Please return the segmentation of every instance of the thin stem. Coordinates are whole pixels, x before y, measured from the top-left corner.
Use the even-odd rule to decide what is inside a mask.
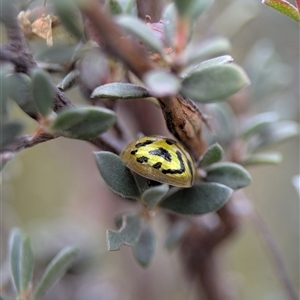
[[[295,0],[296,4],[299,14],[300,14],[300,0]]]
[[[252,220],[259,234],[266,246],[269,251],[274,262],[274,268],[276,269],[278,276],[284,287],[290,300],[296,300],[300,298],[296,291],[288,275],[284,261],[279,249],[266,223],[257,212],[254,212],[252,216]]]

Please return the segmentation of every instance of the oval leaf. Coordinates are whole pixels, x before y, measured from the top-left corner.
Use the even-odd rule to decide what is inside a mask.
[[[26,293],[28,290],[30,282],[32,277],[34,264],[34,258],[32,246],[29,237],[23,233],[18,229],[13,229],[10,236],[10,241],[9,245],[10,245],[9,253],[11,270],[13,279],[14,285],[19,295]]]
[[[0,154],[0,172],[1,172],[7,163],[14,157],[14,153],[10,152],[4,152]]]
[[[1,149],[8,145],[12,143],[15,139],[21,132],[23,128],[23,124],[19,122],[15,121],[17,122],[11,122],[6,124],[2,124],[1,127],[0,150]]]
[[[133,245],[133,252],[136,259],[143,267],[147,267],[151,262],[155,253],[156,244],[156,240],[155,235],[150,224],[149,224],[145,222],[142,227],[141,233],[139,238],[137,242]]]
[[[254,154],[242,160],[241,164],[245,166],[254,165],[263,165],[268,164],[275,165],[279,164],[282,160],[282,157],[281,153],[275,152],[271,153],[264,153]]]
[[[143,80],[145,84],[149,89],[152,94],[157,97],[161,97],[173,95],[177,93],[180,87],[180,82],[179,78],[172,74],[165,71],[159,70],[161,71],[151,71],[146,73],[143,79]]]
[[[0,87],[1,91],[0,96],[0,115],[2,122],[4,121],[8,114],[7,103],[8,94],[9,92],[8,90],[7,77],[6,77],[4,72],[0,71]]]
[[[120,157],[110,152],[103,151],[95,153],[96,159],[97,164],[101,175],[103,179],[110,188],[116,193],[121,196],[125,198],[133,199],[137,199],[140,195],[139,191],[134,178],[131,172],[125,165],[120,158]]]
[[[163,18],[164,32],[167,44],[172,47],[174,38],[176,25],[177,21],[177,12],[174,3],[170,3],[166,8],[163,13]]]
[[[287,16],[298,23],[300,23],[300,14],[297,8],[287,1],[283,0],[263,0],[262,3],[270,7]]]
[[[159,206],[181,214],[194,215],[204,214],[215,211],[219,209],[227,202],[233,191],[228,187],[224,185],[216,183],[199,183],[188,189],[181,189],[168,197],[161,202]]]
[[[248,186],[252,181],[251,176],[248,171],[238,164],[229,162],[221,162],[213,165],[207,168],[207,175],[205,180],[211,182],[215,182],[223,184],[235,190],[241,188]]]
[[[65,0],[63,1],[57,0],[54,1],[55,10],[61,21],[68,31],[80,40],[83,36],[83,25],[80,12],[76,6],[75,1],[71,0]]]
[[[93,99],[98,98],[119,99],[133,99],[151,97],[149,91],[145,88],[135,84],[127,83],[120,83],[114,82],[116,83],[111,83],[102,85],[96,88],[92,93],[91,98]]]
[[[299,124],[293,121],[280,121],[276,122],[266,123],[260,127],[260,131],[255,135],[250,137],[247,141],[246,145],[250,153],[258,150],[265,147],[271,146],[275,144],[280,143],[290,138],[297,136],[299,133]]]
[[[33,71],[32,76],[32,86],[33,98],[37,109],[43,117],[45,117],[51,113],[54,103],[54,99],[55,95],[54,90],[50,81],[46,73],[40,69],[37,69]]]
[[[222,56],[214,58],[204,61],[199,64],[195,66],[191,66],[183,70],[181,77],[186,77],[193,73],[199,72],[207,68],[214,66],[225,64],[233,61],[233,58],[229,55],[226,55]]]
[[[137,18],[132,16],[127,15],[123,15],[121,16],[116,18],[116,22],[122,27],[139,38],[139,39],[154,51],[163,55],[163,45],[160,40],[156,37],[152,30],[144,23]]]
[[[265,112],[267,113],[262,113],[255,116],[250,119],[247,124],[245,124],[241,131],[241,132],[240,136],[243,138],[247,138],[252,135],[254,134],[258,134],[264,130],[269,124],[275,122],[279,120],[279,117],[277,113],[271,112]]]
[[[212,164],[217,162],[222,159],[224,153],[222,147],[217,143],[215,143],[208,148],[200,160],[198,166],[199,167],[201,168],[206,167]]]
[[[208,104],[208,112],[212,115],[212,119],[214,123],[213,127],[215,132],[215,136],[218,142],[223,145],[229,145],[233,140],[236,136],[237,122],[235,115],[232,109],[228,103],[224,102],[222,103],[218,103]]]
[[[234,64],[226,64],[222,65],[218,65],[207,67],[199,71],[190,74],[185,78],[183,79],[181,93],[185,96],[195,101],[198,101],[203,103],[214,102],[224,100],[238,91],[242,88],[249,84],[249,80],[247,76],[243,70],[238,66]]]
[[[79,250],[73,247],[66,247],[60,251],[53,259],[49,264],[46,269],[42,277],[35,290],[33,299],[36,300],[43,296],[46,292],[55,282],[61,278],[70,266],[75,258],[78,254]]]
[[[59,84],[57,84],[57,88],[61,90],[62,91],[66,91],[72,88],[77,84],[79,77],[79,71],[76,69],[77,70],[73,70],[67,74]]]
[[[169,190],[169,185],[167,184],[163,184],[147,189],[142,195],[142,200],[146,205],[147,207],[152,208],[156,206],[166,194]]]
[[[116,116],[114,112],[110,110],[105,108],[93,107],[71,107],[63,110],[59,113],[54,121],[51,125],[50,129],[56,131],[62,135],[70,138],[86,140],[94,138],[105,132],[114,125],[116,120]]]
[[[32,83],[31,78],[27,75],[23,73],[15,73],[8,76],[7,81],[8,79],[9,93],[10,97],[15,101],[24,112],[30,116],[30,117],[35,118],[37,117],[38,112],[37,108],[33,99],[32,88]]]
[[[112,251],[119,250],[120,250],[123,244],[125,245],[132,246],[139,239],[141,232],[141,226],[142,222],[140,217],[137,215],[123,215],[122,218],[122,224],[119,230],[118,231],[108,230],[106,234],[106,238],[108,250]]]

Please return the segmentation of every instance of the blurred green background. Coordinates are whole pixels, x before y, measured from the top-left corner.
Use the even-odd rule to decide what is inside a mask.
[[[114,227],[114,217],[121,211],[130,209],[130,204],[112,194],[104,184],[95,164],[93,153],[96,149],[84,142],[60,138],[19,153],[5,168],[2,174],[1,225],[1,241],[2,261],[6,254],[6,243],[7,233],[11,227],[19,226],[25,230],[33,240],[38,263],[42,264],[66,244],[77,245],[81,248],[81,256],[72,273],[51,290],[45,299],[71,299],[68,289],[76,285],[76,299],[167,299],[194,299],[194,288],[192,284],[183,280],[182,272],[176,250],[170,254],[163,247],[163,237],[166,227],[162,217],[158,217],[156,224],[157,232],[161,232],[154,261],[148,269],[144,270],[134,262],[130,249],[125,247],[119,252],[106,252],[105,230]],[[253,113],[275,110],[284,118],[298,121],[299,115],[299,25],[255,0],[239,0],[237,1],[217,1],[210,10],[202,18],[200,25],[209,23],[212,29],[229,38],[232,43],[232,55],[237,63],[243,65],[250,53],[258,45],[265,45],[266,51],[275,52],[279,62],[276,68],[272,69],[281,87],[278,91],[271,91],[262,99],[257,99],[250,105]],[[280,151],[283,155],[283,161],[279,166],[251,167],[249,171],[253,177],[253,184],[245,190],[256,210],[265,221],[281,253],[289,275],[295,287],[299,290],[299,197],[291,179],[299,173],[299,138],[294,138],[271,149]],[[270,300],[288,299],[275,267],[273,258],[252,220],[246,216],[241,230],[238,235],[224,246],[226,254],[224,261],[225,274],[235,299],[251,300],[255,299]],[[13,107],[15,117],[22,117],[27,122],[26,132],[31,133],[36,129],[36,123],[28,118],[19,108]],[[77,88],[66,94],[74,103],[84,103]],[[260,69],[259,58],[256,67]],[[53,78],[57,83],[60,78]]]

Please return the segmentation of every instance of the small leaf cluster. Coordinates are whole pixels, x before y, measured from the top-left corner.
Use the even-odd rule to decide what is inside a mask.
[[[39,281],[33,286],[32,280],[34,269],[34,256],[32,244],[28,236],[18,228],[11,229],[9,240],[8,255],[12,281],[17,297],[16,299],[33,300],[38,300],[64,275],[78,254],[78,248],[68,246],[61,250],[51,261],[48,265]]]
[[[119,156],[109,152],[103,151],[95,153],[96,160],[101,176],[105,182],[113,192],[126,199],[136,201],[140,204],[137,212],[133,215],[123,214],[121,224],[120,222],[118,231],[107,230],[107,242],[109,250],[119,250],[122,245],[133,246],[133,251],[138,261],[144,266],[148,265],[153,257],[155,244],[155,236],[151,227],[151,219],[154,213],[159,209],[165,209],[183,215],[200,215],[215,211],[221,208],[228,200],[234,190],[247,186],[251,183],[251,176],[243,167],[235,163],[227,162],[220,162],[223,155],[223,150],[219,144],[213,144],[200,159],[198,163],[199,171],[205,174],[190,188],[180,188],[170,187],[166,184],[162,184],[151,187],[147,186],[141,177],[131,172],[126,166]],[[138,251],[139,247],[145,247],[148,252],[142,260],[138,254],[142,255],[143,251]]]

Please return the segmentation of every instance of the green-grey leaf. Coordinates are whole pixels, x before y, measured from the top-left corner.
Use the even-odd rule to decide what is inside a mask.
[[[135,17],[127,15],[123,15],[116,18],[116,22],[122,27],[139,38],[139,39],[149,47],[156,52],[161,54],[162,55],[164,54],[163,50],[163,46],[162,42],[158,39],[149,27],[144,23]]]
[[[290,138],[297,136],[299,133],[299,124],[293,121],[279,121],[277,122],[272,122],[261,127],[259,133],[250,137],[247,141],[246,147],[248,148],[248,152],[252,153],[253,152],[258,150],[275,144],[280,143]]]
[[[7,84],[7,80],[4,72],[0,71],[0,91],[1,89],[0,96],[0,115],[2,122],[7,116],[8,112],[7,107],[8,89]]]
[[[95,107],[73,107],[71,108],[67,108],[63,110],[59,113],[54,121],[51,125],[51,129],[67,137],[78,139],[86,140],[94,138],[105,132],[114,125],[116,120],[116,116],[114,112],[110,110],[105,108]]]
[[[54,1],[55,10],[61,21],[68,31],[75,36],[79,41],[83,36],[83,25],[81,17],[81,15],[73,0],[65,0],[63,1],[57,0]]]
[[[73,60],[75,52],[78,48],[75,47],[77,46],[70,46],[58,44],[59,45],[53,45],[52,47],[48,47],[39,51],[36,56],[38,60],[51,62],[52,63],[63,64],[67,62],[71,62]]]
[[[122,239],[119,233],[120,232],[117,232],[112,230],[108,230],[106,231],[106,235],[107,249],[110,251],[117,251],[121,249],[123,242],[122,244]]]
[[[203,155],[199,162],[198,167],[203,168],[208,166],[212,164],[217,162],[222,159],[224,153],[222,148],[217,142],[209,147]]]
[[[4,300],[4,299],[0,294],[0,300]]]
[[[272,144],[284,141],[285,140],[298,135],[299,133],[299,125],[297,122],[291,121],[280,121],[270,125],[268,140],[268,143],[272,143]]]
[[[183,79],[181,93],[185,96],[199,102],[206,103],[220,101],[224,100],[238,91],[242,88],[249,84],[249,80],[246,74],[240,67],[235,64],[225,64],[223,65],[214,65],[195,72],[190,74],[185,78]]]
[[[9,252],[11,270],[14,284],[15,288],[19,295],[26,292],[28,290],[30,282],[32,277],[34,264],[34,258],[32,246],[29,237],[22,232],[18,229],[13,229],[10,235]]]
[[[130,170],[126,166],[120,158],[120,157],[112,153],[104,151],[100,151],[95,153],[97,164],[101,175],[103,179],[110,188],[116,193],[121,196],[125,198],[133,199],[137,199],[139,197],[140,193],[133,176]]]
[[[235,137],[236,135],[236,131],[237,127],[236,118],[229,104],[225,102],[221,103],[217,103],[209,104],[207,105],[208,109],[208,111],[213,117],[213,119],[215,123],[214,129],[216,133],[216,138],[217,140],[222,146],[230,144]]]
[[[139,239],[138,240],[133,246],[133,252],[136,259],[143,267],[147,267],[151,262],[155,253],[156,244],[156,240],[155,235],[151,226],[149,223],[144,222]]]
[[[45,117],[51,113],[54,103],[54,99],[55,95],[53,87],[48,76],[43,70],[39,69],[35,69],[32,73],[32,88],[33,98],[38,111],[39,111],[42,116]]]
[[[205,180],[209,182],[215,182],[223,184],[235,190],[241,188],[248,186],[252,181],[251,176],[248,171],[238,164],[230,162],[221,162],[213,165],[207,168],[207,175]]]
[[[107,230],[106,236],[107,246],[109,251],[111,251],[120,250],[123,244],[126,245],[131,246],[139,239],[141,232],[141,227],[142,223],[141,218],[137,215],[123,215],[122,218],[122,224],[119,230],[117,231],[111,230]]]
[[[114,82],[116,83],[111,83],[102,85],[98,87],[92,92],[91,97],[93,99],[98,98],[119,99],[135,99],[140,98],[151,97],[149,91],[145,88],[135,84],[127,83],[122,83]]]
[[[205,41],[202,43],[198,45],[194,45],[188,46],[184,53],[187,66],[188,65],[198,63],[201,61],[222,55],[228,54],[229,53],[231,49],[231,45],[228,39],[227,39],[223,37],[217,37]]]
[[[179,220],[172,224],[171,225],[167,233],[167,235],[165,241],[165,247],[170,251],[176,247],[184,235],[190,227],[190,224],[184,220]]]
[[[0,154],[0,170],[1,172],[7,163],[8,162],[14,157],[14,153],[10,152],[4,152]]]
[[[1,133],[0,140],[0,148],[3,148],[13,142],[15,139],[21,132],[23,128],[23,124],[17,121],[16,121],[0,125],[2,127],[1,130],[0,135]]]
[[[156,206],[166,194],[169,190],[169,185],[167,184],[163,184],[147,189],[142,195],[142,200],[146,205],[147,207],[152,208]]]
[[[282,156],[281,153],[275,152],[271,152],[269,153],[260,153],[251,155],[241,161],[241,164],[245,166],[254,165],[263,165],[268,164],[275,165],[279,164],[282,160]]]
[[[194,184],[191,188],[181,189],[168,197],[161,202],[159,206],[181,214],[194,215],[205,214],[220,209],[228,200],[232,193],[232,189],[224,185],[217,183],[204,183],[200,183]]]
[[[221,56],[209,59],[202,62],[198,65],[192,70],[193,74],[195,72],[199,72],[207,68],[219,65],[227,64],[233,61],[233,58],[229,55],[224,55],[222,56]]]
[[[174,0],[174,2],[177,8],[178,12],[181,16],[186,17],[192,20],[196,19],[203,11],[207,9],[213,2],[212,0],[200,0],[202,1],[196,0]]]
[[[181,75],[183,78],[189,76],[189,75],[194,73],[199,72],[207,68],[214,66],[225,64],[233,61],[233,58],[229,55],[225,55],[223,56],[222,56],[214,58],[204,61],[199,64],[195,66],[189,66],[188,68],[184,69]]]
[[[137,241],[140,235],[141,231],[141,226],[142,222],[140,216],[138,215],[126,215],[126,218],[123,219],[127,221],[125,223],[123,220],[122,228],[121,226],[120,233],[122,238],[123,244],[131,246],[132,245]]]
[[[21,271],[20,254],[23,238],[23,234],[19,229],[15,228],[10,232],[9,243],[9,251],[8,249],[9,255],[10,267],[12,276],[12,280],[16,291],[19,295],[22,291],[21,284]]]
[[[28,236],[24,236],[22,243],[22,247],[20,255],[21,257],[21,279],[20,277],[21,283],[21,288],[23,292],[27,291],[29,287],[31,279],[32,279],[34,264],[34,258],[33,249],[31,243],[31,242]]]
[[[172,74],[162,70],[155,70],[153,71],[147,72],[144,77],[143,80],[145,84],[149,89],[151,93],[152,94],[157,97],[161,97],[173,95],[177,93],[180,87],[180,81],[178,77]]]
[[[177,19],[177,12],[174,3],[170,3],[165,9],[163,13],[163,18],[164,32],[166,40],[169,46],[172,46],[173,44]]]
[[[79,251],[78,248],[72,247],[66,247],[60,251],[53,259],[49,264],[46,269],[35,290],[34,294],[33,299],[36,300],[43,296],[52,285],[63,276],[74,260],[78,254]]]
[[[13,73],[7,77],[7,81],[9,90],[9,94],[12,99],[16,102],[23,111],[31,117],[36,118],[38,113],[38,112],[37,108],[33,99],[31,78],[27,75],[23,73]]]
[[[58,85],[57,83],[57,88],[61,90],[62,91],[66,91],[74,87],[78,82],[79,76],[79,72],[77,69],[73,69],[75,70],[70,71],[63,79]]]
[[[118,1],[116,0],[106,0],[105,5],[105,6],[112,15],[118,15],[123,13],[123,11],[122,7]]]
[[[300,23],[300,14],[297,8],[293,5],[287,1],[283,0],[263,0],[262,3],[266,5],[287,16],[298,23]]]
[[[279,115],[273,112],[265,112],[267,113],[262,113],[255,116],[250,119],[247,124],[244,125],[241,131],[241,132],[240,136],[243,138],[247,138],[252,135],[254,134],[258,134],[264,130],[269,124],[275,122],[279,120]]]

